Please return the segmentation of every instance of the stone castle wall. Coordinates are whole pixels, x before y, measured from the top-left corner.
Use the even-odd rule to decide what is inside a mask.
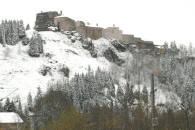
[[[102,32],[103,28],[95,27],[93,27],[85,26],[84,22],[80,21],[76,21],[72,19],[67,17],[59,16],[60,17],[55,17],[54,20],[54,25],[58,27],[59,27],[60,31],[76,31],[84,37],[86,38],[89,37],[95,40],[101,38],[102,36]]]
[[[109,39],[122,40],[122,31],[118,29],[120,28],[117,27],[107,27],[109,28],[103,29],[103,34],[102,34],[105,39]]]
[[[83,36],[81,37],[87,38],[87,28],[84,26],[85,27],[79,26],[76,27],[76,32],[77,32],[81,35]]]
[[[72,31],[76,30],[76,24],[74,20],[70,18],[66,17],[64,17],[58,16],[60,17],[55,17],[54,20],[54,25],[60,28],[61,31]]]
[[[90,37],[92,39],[96,40],[102,37],[102,34],[103,28],[97,27],[90,27],[86,26],[86,37]]]
[[[64,17],[61,16],[54,18],[54,24],[59,27],[61,31],[76,31],[82,35],[82,36],[86,38],[88,37],[92,39],[96,40],[102,37],[106,38],[107,39],[111,39],[122,40],[122,31],[117,27],[111,27],[104,29],[99,27],[95,27],[85,26],[84,22],[80,21],[74,21],[74,20],[67,17]]]
[[[83,36],[81,37],[87,38],[87,30],[84,22],[82,21],[77,21],[76,24],[76,32],[77,32]]]
[[[37,31],[45,31],[49,29],[46,27],[50,26],[53,26],[54,24],[54,18],[57,16],[59,16],[58,12],[54,11],[49,12],[39,13],[38,13],[36,17],[35,28]]]
[[[135,43],[135,39],[134,35],[124,34],[122,36],[122,41],[126,43]]]
[[[113,39],[121,41],[128,44],[136,44],[144,46],[153,46],[153,42],[148,41],[144,41],[140,38],[135,37],[132,35],[127,34],[123,34],[119,27],[110,27],[103,29],[105,28],[98,27],[94,27],[86,26],[84,22],[82,21],[76,21],[70,18],[62,16],[59,16],[58,12],[52,11],[54,12],[49,12],[41,13],[37,14],[35,26],[39,28],[36,28],[37,31],[46,31],[48,30],[48,26],[53,26],[59,27],[59,30],[62,31],[76,31],[80,34],[85,38],[89,37],[90,38],[96,40],[102,37],[106,39]],[[145,45],[142,45],[143,44]]]

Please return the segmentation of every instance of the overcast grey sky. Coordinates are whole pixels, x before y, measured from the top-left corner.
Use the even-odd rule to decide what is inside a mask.
[[[190,42],[195,46],[195,4],[194,0],[3,0],[1,2],[0,15],[0,19],[23,19],[25,23],[35,24],[36,13],[43,11],[58,11],[62,10],[64,15],[68,17],[72,18],[76,20],[82,20],[90,23],[94,26],[97,22],[101,26],[106,27],[111,26],[114,24],[122,29],[124,33],[134,34],[135,36],[140,37],[145,40],[151,40],[158,44],[163,44],[165,40],[169,42],[174,40],[179,43],[183,43],[186,44]]]

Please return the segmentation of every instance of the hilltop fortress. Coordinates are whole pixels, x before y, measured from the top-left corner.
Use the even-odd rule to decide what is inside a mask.
[[[110,27],[106,28],[96,27],[86,26],[84,22],[82,21],[76,21],[68,17],[63,16],[62,13],[63,12],[59,13],[55,11],[51,11],[49,12],[44,12],[38,13],[36,17],[35,28],[38,31],[48,31],[50,26],[58,27],[58,30],[61,31],[76,31],[82,35],[82,37],[86,38],[88,37],[92,39],[96,40],[102,37],[106,39],[113,39],[118,40],[127,44],[135,44],[143,46],[144,48],[153,47],[154,45],[152,41],[145,41],[140,38],[136,37],[133,36],[135,35],[123,34],[122,30],[119,29],[119,27]]]

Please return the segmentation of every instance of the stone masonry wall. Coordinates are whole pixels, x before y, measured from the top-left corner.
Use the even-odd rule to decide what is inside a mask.
[[[122,31],[118,29],[120,28],[117,27],[109,27],[103,30],[103,37],[107,39],[111,39],[122,40]]]
[[[70,18],[66,17],[64,17],[58,16],[60,17],[56,17],[54,20],[55,27],[56,25],[58,27],[59,25],[60,30],[63,31],[75,31],[76,29],[76,24],[74,20]]]
[[[122,41],[126,43],[135,43],[135,40],[134,35],[124,34],[122,36]]]
[[[38,13],[36,16],[35,29],[42,31],[45,31],[49,29],[46,27],[54,25],[54,18],[59,15],[58,12],[54,11],[52,12],[48,12]]]
[[[80,21],[75,22],[73,19],[67,17],[59,16],[60,17],[56,17],[54,20],[55,27],[56,26],[58,27],[59,25],[60,31],[76,31],[82,35],[82,36],[86,38],[88,37],[95,40],[101,38],[102,36],[102,32],[103,28],[97,27],[93,27],[85,26],[84,22]]]
[[[86,26],[86,37],[90,37],[92,39],[96,40],[102,37],[102,34],[103,28],[97,27],[90,27]]]
[[[87,38],[87,29],[84,22],[82,21],[77,21],[76,24],[76,30],[80,35],[81,33],[82,37]]]
[[[77,32],[83,36],[81,37],[87,38],[87,29],[84,25],[84,27],[78,26],[76,28],[76,32]]]
[[[97,27],[92,27],[86,26],[84,22],[82,21],[76,21],[70,18],[62,16],[59,16],[58,12],[54,11],[53,11],[51,12],[38,13],[36,17],[35,28],[38,31],[48,31],[48,27],[50,26],[54,26],[59,27],[60,31],[76,31],[82,35],[85,38],[89,37],[90,38],[96,40],[102,37],[106,39],[113,39],[121,41],[128,44],[136,44],[140,46],[142,49],[142,47],[145,48],[154,46],[152,41],[145,41],[140,38],[135,37],[132,35],[127,34],[123,34],[119,27],[110,27],[103,29],[105,28]]]

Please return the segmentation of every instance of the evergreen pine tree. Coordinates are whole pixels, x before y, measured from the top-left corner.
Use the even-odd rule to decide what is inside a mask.
[[[12,101],[10,105],[10,112],[16,112],[16,107],[14,102]]]
[[[40,99],[42,98],[42,91],[40,87],[37,88],[37,93],[35,97],[35,103]]]
[[[143,99],[146,109],[146,113],[148,118],[149,107],[148,109],[149,105],[148,107],[149,103],[148,97],[149,95],[148,96],[148,91],[146,87],[145,85],[142,91]]]
[[[28,106],[25,106],[24,111],[24,115],[28,120],[29,116],[29,110]]]
[[[14,22],[13,20],[11,26],[12,24],[11,29],[12,27],[11,31],[12,29],[12,45],[15,45],[19,40],[18,30],[17,26],[17,23],[14,19]]]
[[[30,26],[31,25],[27,24],[26,28],[26,32],[28,30],[30,30]]]
[[[4,111],[9,112],[15,112],[16,110],[16,109],[15,105],[13,101],[11,103],[10,100],[11,99],[7,98],[4,106]]]
[[[24,25],[22,20],[20,20],[19,23],[19,33],[18,31],[19,35],[19,38],[23,38],[25,35],[25,30]]]
[[[20,98],[18,100],[17,111],[20,115],[21,113],[22,115],[23,111]]]
[[[27,99],[28,108],[31,109],[33,108],[33,101],[31,93],[29,93]]]
[[[0,112],[3,112],[4,110],[2,103],[0,101]]]
[[[1,28],[1,35],[3,46],[4,48],[6,46],[6,42],[5,33],[5,26],[4,21],[2,21]]]
[[[9,97],[8,99],[7,97],[4,107],[4,111],[9,111],[10,101]]]
[[[144,104],[145,102],[147,105],[148,101],[148,91],[146,87],[147,86],[144,86],[142,91],[143,97]]]
[[[12,30],[10,29],[12,29],[11,25],[11,21],[9,21],[4,23],[7,23],[6,26],[7,24],[6,29],[7,29],[6,32],[6,36],[7,44],[10,45],[12,44]]]

